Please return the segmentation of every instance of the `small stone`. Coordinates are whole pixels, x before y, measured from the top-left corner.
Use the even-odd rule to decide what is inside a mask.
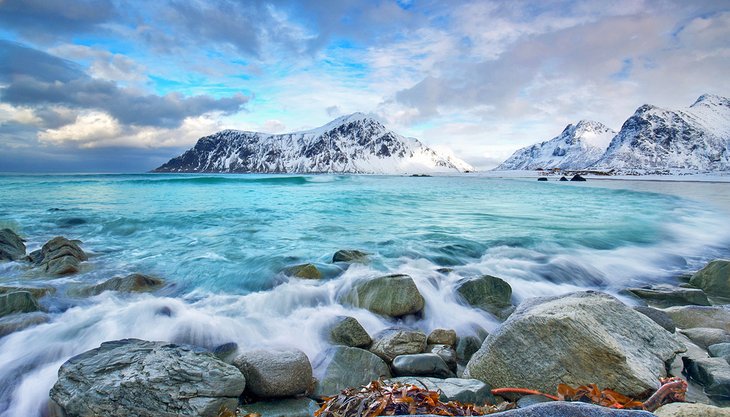
[[[346,316],[341,316],[336,318],[336,322],[329,328],[329,335],[330,341],[334,344],[362,348],[366,348],[370,346],[372,341],[368,333],[354,317]]]
[[[283,273],[288,276],[305,279],[315,279],[313,280],[321,279],[323,276],[320,270],[313,264],[307,263],[308,264],[295,265],[287,268],[283,270]]]
[[[365,252],[357,250],[340,250],[335,253],[333,257],[332,262],[337,262],[360,263],[367,263],[369,254]]]
[[[29,291],[18,291],[0,295],[0,317],[1,317],[16,313],[25,313],[39,311],[41,310],[40,306],[35,298]]]
[[[583,182],[587,180],[579,174],[575,174],[570,180],[576,182],[574,181]]]
[[[712,357],[719,357],[724,359],[730,363],[730,343],[717,343],[719,344],[714,344],[708,347],[708,351]]]
[[[730,417],[730,408],[722,408],[705,404],[682,403],[676,402],[667,404],[654,411],[655,417]]]
[[[393,359],[392,368],[396,376],[421,376],[441,378],[452,378],[456,376],[454,372],[450,370],[448,366],[441,357],[433,353],[422,353],[418,354],[400,355]]]
[[[272,398],[292,396],[305,393],[311,382],[312,376],[312,368],[308,358],[304,352],[294,349],[288,350],[256,350],[245,352],[236,358],[233,363],[241,372],[247,380],[246,392],[258,398]]]
[[[398,377],[385,381],[389,383],[409,384],[424,388],[430,391],[434,391],[440,394],[439,400],[443,402],[456,401],[467,404],[474,404],[478,405],[491,404],[495,404],[495,399],[491,392],[491,387],[483,382],[475,379],[448,378],[444,379],[429,377]]]
[[[706,328],[694,328],[690,329],[680,330],[681,333],[685,335],[696,344],[706,350],[710,345],[714,345],[720,343],[726,343],[730,342],[730,333],[722,329]]]
[[[392,362],[395,357],[402,355],[422,353],[426,348],[426,334],[420,331],[394,328],[383,330],[375,335],[370,351],[380,357],[387,362]]]
[[[452,346],[440,344],[433,345],[429,344],[426,349],[426,353],[432,353],[436,354],[443,359],[451,371],[455,373],[457,370],[458,363],[457,362],[457,354],[455,350]]]
[[[428,336],[427,343],[435,345],[440,344],[444,345],[455,346],[457,338],[455,330],[439,329],[434,329]]]

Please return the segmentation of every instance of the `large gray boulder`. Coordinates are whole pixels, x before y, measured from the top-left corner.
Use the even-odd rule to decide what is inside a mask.
[[[341,299],[343,303],[366,309],[377,314],[393,317],[398,317],[418,313],[424,308],[425,301],[411,277],[397,274],[379,277],[358,283]]]
[[[277,350],[271,349],[267,350],[260,349],[245,352],[236,358],[233,363],[245,377],[247,382],[246,392],[257,398],[272,398],[293,396],[306,393],[312,381],[312,367],[308,358],[305,353],[297,349]]]
[[[386,361],[386,362],[391,363],[395,357],[400,355],[415,354],[424,352],[427,346],[426,341],[427,339],[425,333],[415,330],[395,328],[389,328],[378,332],[374,337],[374,341],[369,350]]]
[[[579,402],[573,402],[556,401],[552,402],[538,404],[527,407],[491,414],[488,417],[656,417],[648,411],[632,410],[623,410],[615,409]]]
[[[720,259],[709,263],[703,268],[692,276],[689,283],[694,286],[703,289],[709,295],[730,298],[730,260]]]
[[[370,346],[373,341],[367,332],[358,321],[354,317],[346,316],[338,316],[335,320],[327,329],[329,340],[334,344],[347,346],[351,347],[366,348]]]
[[[153,291],[161,287],[165,283],[162,279],[155,277],[137,273],[133,273],[124,277],[115,277],[96,285],[77,290],[73,295],[86,296],[91,296],[100,294],[106,291],[131,292],[146,292]]]
[[[39,311],[41,310],[40,306],[34,296],[29,291],[16,291],[0,295],[0,317],[1,317],[16,313],[23,313]]]
[[[629,288],[624,291],[642,299],[651,306],[662,308],[687,305],[698,305],[707,306],[711,305],[704,291],[696,288],[686,288],[661,284],[663,285],[656,285],[644,288]]]
[[[457,293],[470,305],[484,310],[498,317],[503,319],[507,317],[511,311],[512,305],[511,301],[512,291],[511,287],[507,282],[500,278],[489,275],[484,275],[478,278],[465,281],[459,284],[456,289]]]
[[[19,237],[15,232],[10,229],[5,228],[0,230],[0,261],[12,261],[22,259],[25,255],[26,251],[26,247],[22,238]]]
[[[58,236],[45,243],[38,254],[33,254],[32,258],[36,264],[43,268],[44,272],[53,275],[66,275],[80,272],[80,262],[88,260],[88,256],[79,246],[77,242]]]
[[[726,306],[714,306],[710,307],[704,306],[684,306],[680,307],[671,307],[664,310],[674,322],[677,327],[682,329],[697,328],[716,328],[730,331],[730,309]]]
[[[654,411],[655,417],[730,417],[730,408],[722,408],[705,404],[681,403],[669,403]]]
[[[335,346],[327,349],[316,357],[313,363],[314,375],[318,382],[314,391],[314,396],[320,398],[339,394],[343,389],[360,387],[380,378],[389,378],[391,374],[389,367],[381,358],[363,349],[343,346]]]
[[[417,354],[400,355],[394,358],[392,365],[393,372],[398,376],[421,376],[441,378],[451,378],[456,377],[455,373],[451,370],[444,360],[438,355],[434,353],[421,353]]]
[[[428,377],[398,377],[385,381],[390,383],[409,384],[424,388],[430,391],[437,391],[440,395],[439,400],[443,402],[456,401],[469,404],[484,405],[485,403],[494,404],[495,399],[491,392],[491,387],[483,382],[475,379],[448,378],[444,379]]]
[[[236,368],[221,361],[203,350],[190,346],[130,339],[106,342],[99,347],[73,357],[61,366],[58,380],[49,393],[51,398],[63,408],[68,417],[158,417],[191,416],[215,417],[223,406],[234,410],[245,387],[245,379]]]
[[[645,316],[635,311],[608,294],[586,291],[554,297],[533,298],[523,302],[508,320],[485,340],[482,346],[467,364],[464,376],[484,381],[495,387],[517,386],[554,394],[559,383],[577,386],[594,383],[601,387],[611,388],[632,397],[659,388],[659,377],[666,376],[665,364],[685,347],[672,335]]]

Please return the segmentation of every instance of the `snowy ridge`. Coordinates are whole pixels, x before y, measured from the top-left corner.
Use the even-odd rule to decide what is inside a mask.
[[[599,122],[582,120],[575,125],[571,124],[566,127],[561,134],[549,140],[527,147],[520,149],[494,170],[526,170],[559,168],[564,169],[581,169],[591,165],[602,157],[611,140],[617,133]]]
[[[154,172],[220,172],[243,173],[362,173],[393,174],[454,171],[461,172],[474,170],[469,164],[456,158],[442,155],[429,148],[416,139],[403,137],[389,130],[378,121],[362,113],[356,113],[336,119],[321,127],[307,131],[276,135],[256,132],[226,130],[201,138],[193,148],[157,168]]]

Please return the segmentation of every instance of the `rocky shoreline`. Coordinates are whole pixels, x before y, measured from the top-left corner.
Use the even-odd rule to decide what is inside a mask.
[[[50,393],[50,416],[218,416],[224,408],[239,415],[284,416],[312,416],[324,398],[378,380],[417,385],[439,393],[441,400],[480,404],[513,401],[521,408],[492,415],[499,416],[730,416],[730,379],[730,260],[715,260],[677,286],[659,285],[624,290],[640,306],[630,307],[608,294],[592,291],[528,299],[514,307],[508,282],[490,275],[464,280],[455,290],[462,301],[503,321],[492,333],[481,330],[475,335],[460,335],[449,329],[433,329],[427,334],[408,325],[421,316],[426,304],[412,278],[406,275],[386,275],[358,283],[337,298],[342,305],[366,309],[393,322],[394,326],[370,335],[354,317],[339,316],[326,327],[327,348],[312,359],[299,349],[241,349],[233,342],[210,348],[135,339],[112,340],[68,360],[59,370],[58,379]],[[653,412],[617,410],[577,403],[556,402],[540,395],[500,398],[492,394],[493,388],[518,387],[555,395],[558,384],[578,385],[595,384],[641,400],[659,388],[659,377],[685,377],[689,383],[688,400],[696,403],[670,403]],[[58,236],[27,256],[23,240],[10,229],[0,230],[0,261],[25,261],[30,271],[47,276],[66,276],[89,267],[89,257],[78,242]],[[0,337],[50,320],[39,301],[56,289],[30,286],[0,287]],[[69,290],[71,296],[86,297],[109,291],[135,292],[154,291],[165,285],[162,279],[141,274],[133,274]],[[322,279],[323,274],[314,264],[289,265],[282,273],[300,279]],[[368,260],[368,253],[345,249],[334,254],[333,263],[345,266]]]

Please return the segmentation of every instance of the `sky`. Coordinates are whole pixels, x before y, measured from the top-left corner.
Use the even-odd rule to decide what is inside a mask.
[[[0,0],[0,172],[145,172],[192,147],[198,138],[226,128],[281,133],[317,127],[341,115],[357,112],[369,113],[398,133],[417,138],[433,148],[456,155],[480,169],[491,169],[519,148],[557,136],[566,125],[584,119],[599,121],[616,130],[640,105],[648,103],[667,108],[688,108],[703,92],[730,97],[730,0],[466,1],[430,1],[408,0],[240,1]]]

